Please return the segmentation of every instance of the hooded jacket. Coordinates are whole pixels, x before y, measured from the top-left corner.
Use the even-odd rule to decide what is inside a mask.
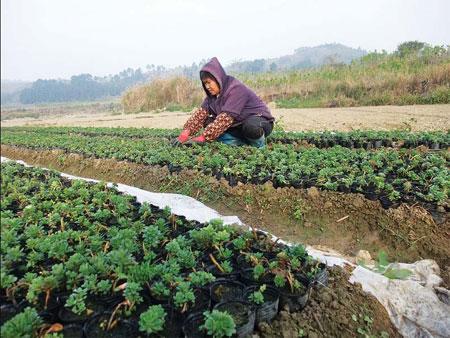
[[[208,63],[203,66],[201,70],[210,73],[215,79],[219,85],[220,89],[220,93],[216,96],[211,95],[202,83],[204,91],[207,95],[202,104],[202,108],[215,117],[222,113],[226,113],[234,119],[237,125],[251,116],[261,116],[270,121],[274,121],[274,117],[271,115],[270,111],[263,101],[250,89],[234,77],[227,75],[217,58],[213,57]]]

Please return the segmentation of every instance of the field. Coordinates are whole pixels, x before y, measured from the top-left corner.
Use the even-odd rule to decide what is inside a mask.
[[[319,109],[273,109],[279,121],[264,150],[215,144],[173,147],[169,143],[189,114],[178,112],[166,112],[120,115],[72,116],[68,118],[11,119],[2,122],[1,155],[76,175],[127,184],[152,191],[181,193],[199,199],[223,214],[238,215],[247,225],[263,229],[292,242],[332,248],[352,258],[362,248],[375,257],[383,250],[390,261],[410,262],[431,257],[439,264],[446,286],[450,282],[449,213],[449,185],[450,105],[374,107]],[[345,336],[399,336],[384,309],[375,299],[347,281],[349,272],[340,268],[328,269],[328,288],[320,284],[319,267],[300,246],[289,249],[266,240],[255,232],[245,232],[216,224],[193,224],[169,212],[141,205],[105,186],[66,181],[55,173],[2,164],[2,267],[2,292],[31,303],[39,314],[53,301],[70,316],[88,316],[86,299],[116,298],[109,311],[116,309],[118,334],[150,331],[159,318],[179,322],[195,309],[202,289],[198,279],[209,285],[213,277],[200,271],[210,272],[214,277],[223,277],[224,270],[235,275],[242,263],[242,252],[251,252],[251,278],[261,277],[265,284],[280,288],[311,288],[309,304],[301,311],[292,304],[289,312],[282,308],[271,325],[258,325],[255,332],[262,337],[336,336],[346,332]],[[163,305],[144,316],[141,304]],[[154,284],[143,282],[151,280],[164,297],[157,298]],[[137,125],[162,129],[123,128]],[[158,268],[166,272],[160,280],[156,276]],[[51,325],[56,319],[44,317],[44,322]],[[65,303],[54,298],[61,292]],[[30,309],[29,320],[38,320]],[[124,289],[117,288],[125,282],[131,285]],[[238,279],[246,280],[241,270]],[[163,319],[160,329],[167,330]],[[13,262],[23,262],[17,267]]]
[[[450,130],[450,105],[446,104],[436,105],[390,106],[333,108],[288,109],[272,108],[272,113],[286,131],[327,130],[350,131],[355,129],[370,130],[393,130],[400,129],[416,131],[445,130]],[[86,105],[91,108],[87,111],[66,104],[62,106],[53,106],[49,105],[36,108],[28,108],[27,113],[37,111],[38,116],[30,118],[14,118],[16,110],[2,111],[2,127],[19,126],[72,126],[95,127],[135,127],[158,128],[181,128],[190,114],[189,112],[152,111],[135,114],[113,113],[95,109],[94,104]]]

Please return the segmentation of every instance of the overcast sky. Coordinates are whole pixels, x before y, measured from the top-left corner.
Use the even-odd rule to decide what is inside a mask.
[[[450,1],[444,0],[269,0],[127,0],[1,0],[1,79],[34,80],[41,78],[69,78],[73,74],[88,73],[100,76],[117,73],[128,67],[137,68],[151,64],[167,66],[188,65],[216,55],[225,66],[235,60],[248,60],[292,54],[296,48],[335,42],[372,51],[384,49],[392,52],[399,43],[409,40],[417,40],[440,45],[450,43]]]

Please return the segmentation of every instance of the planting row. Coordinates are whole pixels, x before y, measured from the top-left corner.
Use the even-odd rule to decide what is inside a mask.
[[[327,148],[337,145],[350,148],[363,148],[368,149],[384,147],[409,148],[414,148],[421,145],[426,146],[433,150],[444,149],[450,146],[450,133],[441,131],[418,132],[396,131],[363,131],[358,130],[347,132],[326,131],[320,132],[305,131],[299,132],[288,132],[276,131],[271,134],[269,138],[269,142],[282,143],[297,143],[303,141],[321,148]],[[176,129],[158,129],[136,128],[104,128],[82,127],[53,127],[49,128],[35,127],[11,127],[2,129],[9,131],[37,132],[48,134],[77,134],[89,136],[113,136],[139,138],[173,138],[179,135],[180,130]]]
[[[344,132],[325,131],[321,132],[282,132],[274,133],[271,137],[272,142],[291,143],[305,141],[320,148],[326,148],[338,145],[350,148],[360,148],[369,149],[385,147],[406,148],[414,148],[418,146],[426,146],[433,150],[445,149],[450,146],[450,133],[438,131],[428,132],[417,132],[417,133],[402,131],[366,131],[354,130],[356,131]]]
[[[350,149],[337,146],[329,149],[307,148],[300,148],[287,144],[274,144],[264,149],[258,149],[251,147],[231,147],[218,143],[214,143],[203,146],[181,147],[172,147],[168,139],[132,139],[108,136],[56,135],[40,131],[30,132],[19,132],[3,130],[1,143],[11,145],[40,149],[61,149],[67,151],[100,158],[110,158],[152,165],[167,166],[172,173],[184,169],[193,169],[218,178],[225,178],[233,187],[237,182],[259,184],[271,181],[275,187],[292,186],[296,188],[307,188],[313,186],[332,191],[363,193],[369,199],[379,199],[385,208],[399,202],[413,203],[418,202],[427,203],[426,208],[441,206],[448,208],[448,198],[450,183],[449,152],[424,153],[417,150],[406,150],[382,149],[375,151],[368,151],[361,149]]]
[[[234,334],[241,338],[252,332],[257,323],[272,320],[281,307],[288,306],[291,311],[299,311],[306,305],[310,292],[319,292],[313,285],[326,285],[328,276],[325,266],[309,256],[302,245],[288,246],[273,241],[267,234],[255,230],[247,231],[239,227],[225,226],[217,219],[205,225],[174,215],[169,208],[159,209],[151,205],[137,203],[134,197],[119,193],[115,187],[62,178],[58,173],[8,162],[1,165],[1,275],[0,281],[1,337],[12,337],[51,333],[74,337],[136,337],[157,334],[167,337],[180,337],[184,329],[184,337],[225,337]]]

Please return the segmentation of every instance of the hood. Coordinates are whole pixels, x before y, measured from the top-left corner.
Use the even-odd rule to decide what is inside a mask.
[[[209,62],[202,67],[201,71],[210,72],[208,73],[212,74],[218,83],[221,91],[221,93],[223,93],[227,80],[228,77],[219,61],[216,57],[213,57]],[[202,85],[205,91],[208,96],[212,96],[211,95],[206,89],[203,85],[203,82]]]

